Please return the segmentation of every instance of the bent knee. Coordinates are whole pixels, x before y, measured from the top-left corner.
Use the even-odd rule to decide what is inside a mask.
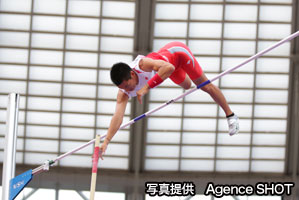
[[[181,87],[186,90],[191,88],[191,83],[190,82],[186,82],[182,84],[180,84]]]
[[[208,93],[209,93],[214,90],[216,86],[211,83],[208,84],[201,88],[202,90]]]

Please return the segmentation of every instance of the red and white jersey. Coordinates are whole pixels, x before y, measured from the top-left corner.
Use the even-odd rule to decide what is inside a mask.
[[[123,92],[129,96],[129,98],[137,96],[136,92],[140,90],[146,83],[147,85],[147,81],[152,78],[155,74],[156,72],[154,71],[150,72],[146,72],[140,69],[139,64],[140,60],[146,56],[138,55],[133,62],[129,64],[129,65],[136,74],[138,77],[138,83],[133,91],[128,92],[122,89],[119,89]]]

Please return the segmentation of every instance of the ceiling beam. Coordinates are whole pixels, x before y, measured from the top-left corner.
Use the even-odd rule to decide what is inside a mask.
[[[299,159],[298,155],[299,147],[298,148],[299,140],[299,123],[298,125],[299,117],[299,58],[299,38],[295,38],[292,42],[291,51],[290,75],[289,88],[289,99],[288,122],[288,132],[287,145],[288,147],[286,153],[286,174],[291,176],[294,183],[298,186],[298,179],[299,165],[298,163]],[[299,5],[298,1],[293,1],[293,5],[292,28],[292,32],[298,31],[299,27]],[[297,186],[293,193],[294,199],[299,197],[299,189]]]
[[[129,165],[129,170],[132,174],[133,192],[129,193],[126,197],[127,200],[139,199],[140,200],[144,199],[144,194],[139,191],[140,173],[143,169],[144,157],[144,153],[146,125],[146,120],[144,120],[132,125],[130,128],[130,142]],[[136,7],[135,11],[136,15],[135,28],[135,33],[134,40],[135,42],[134,47],[135,57],[140,54],[145,55],[149,53],[151,46],[150,47],[151,42],[150,40],[152,24],[153,7],[153,0],[140,0],[136,2]],[[141,115],[145,113],[148,108],[148,94],[143,99],[143,103],[141,106],[138,102],[136,98],[133,98],[131,102],[132,103],[131,110],[131,119]]]

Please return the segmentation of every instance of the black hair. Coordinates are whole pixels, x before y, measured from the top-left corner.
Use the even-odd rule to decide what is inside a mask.
[[[132,71],[131,67],[128,64],[120,62],[118,63],[114,64],[111,69],[110,74],[111,79],[114,84],[118,86],[119,85],[124,81],[130,80],[131,76],[130,72]]]

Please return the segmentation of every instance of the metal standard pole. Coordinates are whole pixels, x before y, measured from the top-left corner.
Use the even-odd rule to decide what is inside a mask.
[[[18,122],[19,100],[20,96],[18,95],[20,94],[12,93],[8,95],[7,120],[6,125],[6,129],[7,127],[5,139],[4,156],[2,180],[2,200],[7,200],[9,199],[9,195],[10,181],[15,175],[15,168],[16,146],[16,142],[17,134]]]

